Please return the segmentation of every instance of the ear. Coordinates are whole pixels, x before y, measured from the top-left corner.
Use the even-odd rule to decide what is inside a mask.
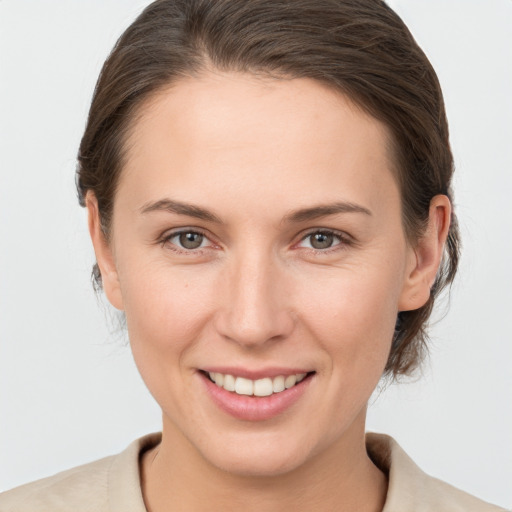
[[[425,305],[429,298],[431,288],[434,283],[438,269],[442,259],[445,244],[450,226],[451,214],[451,204],[449,198],[444,195],[436,195],[430,202],[428,225],[424,234],[417,242],[415,246],[409,248],[409,255],[404,285],[398,307],[400,311],[408,311],[418,309]]]
[[[123,304],[121,290],[111,245],[109,244],[101,227],[101,221],[99,213],[98,203],[95,195],[92,191],[88,191],[86,197],[86,205],[88,213],[88,226],[96,257],[97,263],[100,269],[102,281],[103,289],[110,303],[119,310],[123,310]]]

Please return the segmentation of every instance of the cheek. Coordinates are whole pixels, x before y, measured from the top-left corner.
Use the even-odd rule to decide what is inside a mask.
[[[142,345],[155,352],[157,356],[167,352],[178,353],[182,352],[194,344],[208,319],[212,308],[211,288],[208,284],[212,279],[200,271],[193,272],[157,262],[144,265],[130,265],[126,267],[127,272],[121,272],[120,279],[130,340],[136,356],[138,346]],[[129,270],[138,269],[137,273]]]
[[[140,269],[136,274],[132,271],[120,276],[127,324],[133,357],[140,374],[150,392],[164,411],[184,415],[183,402],[180,397],[187,396],[188,390],[186,384],[192,371],[189,363],[199,346],[210,316],[211,304],[209,289],[205,282],[205,276],[198,273],[184,272],[155,262],[147,267],[142,265],[130,267]]]
[[[310,280],[315,283],[314,287],[303,288],[297,301],[301,304],[303,323],[330,357],[333,369],[343,364],[345,377],[353,376],[358,379],[367,372],[371,373],[373,368],[379,376],[386,363],[395,326],[400,287],[399,273],[393,268],[388,273],[380,266],[367,266],[361,265],[356,268],[348,268]]]

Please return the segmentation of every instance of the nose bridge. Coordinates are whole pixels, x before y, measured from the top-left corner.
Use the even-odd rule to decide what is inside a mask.
[[[270,250],[252,247],[240,249],[239,253],[233,256],[229,270],[226,290],[227,298],[221,321],[221,333],[241,345],[252,346],[263,344],[269,340],[281,338],[287,336],[293,327],[293,323],[288,306],[285,291],[285,276],[278,260],[272,254]]]

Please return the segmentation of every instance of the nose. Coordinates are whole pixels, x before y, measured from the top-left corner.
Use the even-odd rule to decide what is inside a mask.
[[[218,332],[224,337],[246,348],[256,348],[272,341],[282,340],[290,335],[294,327],[294,316],[290,306],[290,296],[286,281],[286,270],[279,267],[279,262],[272,261],[270,256],[262,254],[247,254],[231,264],[224,275],[222,307],[217,311],[216,326]]]

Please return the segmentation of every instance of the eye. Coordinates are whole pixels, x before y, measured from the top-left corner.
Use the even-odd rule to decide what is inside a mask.
[[[318,230],[307,235],[300,241],[299,246],[309,248],[316,250],[324,250],[332,248],[341,244],[345,241],[342,235],[336,233],[332,231],[324,230]]]
[[[174,232],[165,237],[163,242],[172,244],[179,249],[189,251],[209,246],[211,243],[207,237],[201,232],[190,230],[185,230],[187,231]]]

